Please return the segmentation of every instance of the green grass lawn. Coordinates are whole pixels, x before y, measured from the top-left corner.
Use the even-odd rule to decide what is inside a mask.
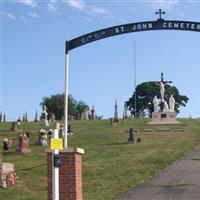
[[[125,191],[151,177],[158,171],[164,168],[175,160],[180,158],[198,144],[200,144],[200,125],[199,121],[188,119],[181,120],[189,125],[185,127],[185,132],[173,132],[137,133],[137,137],[142,139],[141,143],[131,144],[127,142],[129,128],[133,127],[141,130],[147,121],[146,119],[128,119],[123,121],[117,126],[111,126],[107,120],[85,121],[72,121],[74,136],[69,138],[69,146],[74,147],[80,147],[85,150],[85,154],[83,158],[83,176],[84,200],[107,200],[114,199],[120,193]],[[11,137],[14,141],[14,147],[7,153],[3,156],[3,162],[10,162],[15,164],[15,169],[18,173],[20,182],[13,187],[5,190],[0,188],[0,199],[17,200],[42,200],[47,198],[47,173],[45,148],[35,145],[40,127],[39,124],[29,123],[23,124],[23,130],[28,130],[32,132],[31,143],[32,152],[24,155],[15,153],[15,151],[18,141],[17,137],[19,133],[10,132],[11,123],[0,123],[0,147],[2,150],[2,141],[4,137]]]

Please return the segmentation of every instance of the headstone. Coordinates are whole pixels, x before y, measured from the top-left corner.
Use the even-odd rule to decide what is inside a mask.
[[[39,120],[38,113],[36,109],[34,120],[34,122],[38,122]]]
[[[21,153],[27,153],[31,152],[31,150],[29,146],[29,139],[26,134],[22,134],[24,135],[19,135],[19,139],[18,137],[19,141],[19,145],[17,149],[16,148],[16,152]]]
[[[4,112],[3,118],[3,122],[6,122],[6,114]]]
[[[21,124],[21,117],[19,116],[17,120],[17,123],[19,127]]]
[[[53,137],[53,130],[51,129],[50,128],[47,134],[48,134],[48,143],[50,144],[51,137],[52,139]]]
[[[4,113],[0,112],[0,122],[3,122],[3,114]]]
[[[92,106],[90,119],[96,119],[96,116],[94,106]]]
[[[51,114],[50,118],[51,122],[55,122],[55,115],[53,114]]]
[[[81,115],[81,119],[84,120],[89,120],[89,112],[87,111],[83,112]]]
[[[24,117],[25,115],[25,122],[28,122],[28,114],[26,110]]]
[[[16,122],[12,122],[12,125],[10,130],[14,132],[17,132],[18,130],[18,123]]]
[[[46,110],[46,106],[43,106],[42,108],[43,110],[41,114],[40,121],[41,125],[48,126],[49,126],[48,118],[48,114]]]
[[[14,164],[10,163],[0,163],[0,186],[4,188],[7,188],[9,184],[8,179],[8,175],[12,173],[14,173]]]
[[[118,113],[118,109],[117,100],[115,100],[114,112],[114,116],[113,121],[114,123],[118,123],[119,122]]]
[[[136,143],[135,142],[134,130],[135,129],[131,128],[129,130],[129,136],[128,141],[132,143]]]
[[[45,129],[41,129],[38,135],[38,140],[36,144],[44,146],[47,146],[48,145],[47,138],[48,140],[47,134]]]
[[[128,112],[128,108],[126,103],[125,102],[124,109],[124,113],[123,117],[125,118],[129,118]]]

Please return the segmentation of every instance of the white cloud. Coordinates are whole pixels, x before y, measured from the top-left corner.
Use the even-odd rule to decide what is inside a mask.
[[[82,9],[86,8],[86,5],[84,1],[85,0],[64,0],[64,2],[66,2],[70,7],[80,10],[84,10]]]
[[[36,7],[37,6],[37,2],[34,0],[21,0],[16,2],[23,3],[25,5],[33,7]]]
[[[159,8],[163,9],[168,10],[177,5],[178,4],[178,0],[151,0],[151,7],[155,9],[161,9]]]
[[[109,14],[109,11],[105,10],[105,9],[100,7],[94,6],[95,7],[91,7],[91,11],[94,13],[102,15],[100,14]]]
[[[18,18],[11,13],[9,12],[3,12],[2,15],[5,16],[10,19],[15,20]]]
[[[31,12],[29,13],[28,14],[28,15],[34,18],[39,18],[40,16],[35,12]]]
[[[58,9],[55,3],[48,3],[47,6],[48,10],[51,11],[55,12],[59,10]]]
[[[68,4],[68,6],[69,6],[82,12],[84,12],[90,15],[95,14],[101,15],[108,14],[110,14],[108,13],[110,12],[105,9],[101,7],[97,6],[88,6],[84,0],[64,0],[62,1]]]

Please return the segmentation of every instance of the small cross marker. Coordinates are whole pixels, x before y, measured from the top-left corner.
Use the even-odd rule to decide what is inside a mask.
[[[162,15],[166,14],[167,13],[161,10],[163,9],[160,9],[156,12],[154,13],[157,15],[159,15],[159,19],[162,19]]]

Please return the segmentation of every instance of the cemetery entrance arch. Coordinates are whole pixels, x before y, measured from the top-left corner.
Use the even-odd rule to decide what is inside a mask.
[[[66,41],[65,51],[66,55],[66,60],[65,81],[65,147],[67,147],[67,131],[68,123],[67,119],[68,113],[68,98],[66,98],[68,95],[68,74],[69,56],[69,52],[74,49],[92,42],[102,39],[127,33],[146,31],[161,30],[172,30],[187,31],[191,31],[200,32],[200,22],[187,21],[167,20],[163,20],[162,15],[166,14],[160,8],[159,11],[155,13],[158,14],[159,18],[157,20],[153,21],[148,21],[132,23],[115,26],[104,29],[98,30],[81,36],[68,41]]]

